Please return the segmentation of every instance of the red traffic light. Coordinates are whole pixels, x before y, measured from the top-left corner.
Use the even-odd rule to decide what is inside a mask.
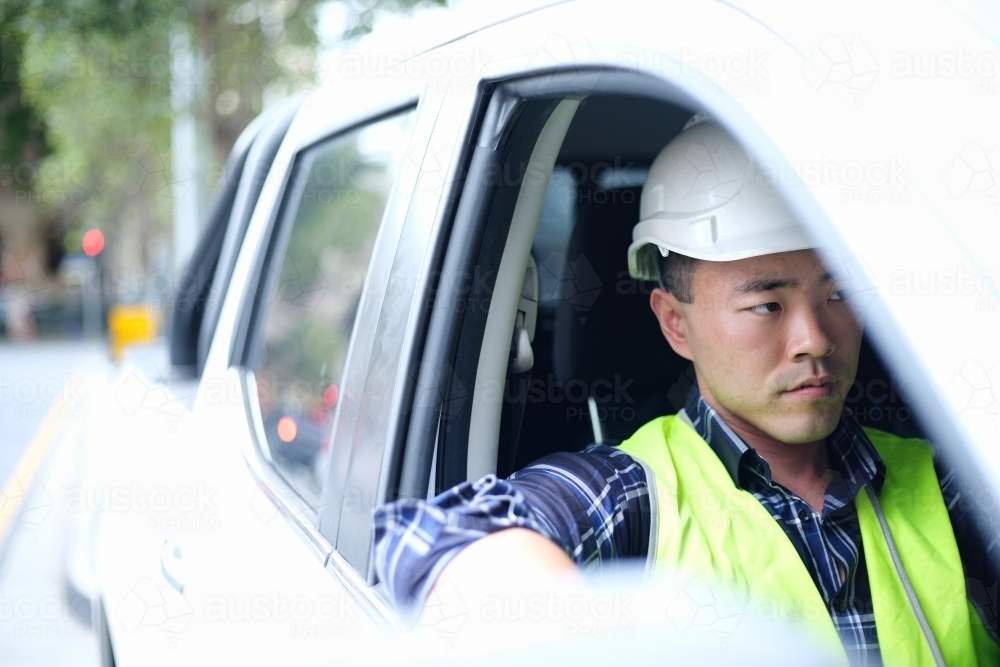
[[[89,256],[93,257],[99,254],[103,250],[105,243],[104,234],[98,229],[92,228],[83,235],[82,242],[82,248],[84,253]]]

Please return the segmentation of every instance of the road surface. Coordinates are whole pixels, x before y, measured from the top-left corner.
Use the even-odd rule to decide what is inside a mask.
[[[96,378],[105,377],[111,368],[105,343],[94,341],[47,341],[26,343],[0,343],[0,503],[0,666],[23,667],[75,665],[86,667],[98,664],[97,643],[89,628],[72,614],[64,596],[64,567],[67,526],[71,517],[63,503],[67,486],[73,483],[77,452],[61,437],[80,425],[87,389]]]

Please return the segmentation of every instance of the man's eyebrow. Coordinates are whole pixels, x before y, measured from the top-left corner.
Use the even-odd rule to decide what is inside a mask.
[[[735,292],[743,294],[765,292],[783,288],[795,288],[799,286],[800,282],[793,278],[753,278],[738,284],[734,289]],[[826,283],[832,281],[833,277],[829,272],[825,272],[820,279],[820,283]]]
[[[800,285],[799,281],[792,278],[752,278],[735,286],[734,291],[738,293],[751,293],[766,292],[783,288],[794,288]]]

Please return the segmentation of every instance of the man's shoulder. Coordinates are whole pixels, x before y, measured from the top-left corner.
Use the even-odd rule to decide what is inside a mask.
[[[636,442],[654,437],[656,430],[663,434],[664,424],[676,419],[677,415],[658,417],[642,425],[631,435],[620,443],[593,443],[578,451],[550,453],[512,474],[509,479],[523,481],[540,476],[564,478],[577,484],[585,479],[587,486],[603,486],[610,483],[615,486],[623,484],[627,487],[637,487],[646,485],[646,471],[639,454],[633,446]]]
[[[510,480],[522,480],[529,476],[542,475],[606,481],[613,478],[628,477],[645,483],[645,474],[641,465],[629,454],[618,446],[604,443],[590,445],[579,451],[571,452],[555,452],[535,461],[511,475]]]
[[[869,426],[865,426],[861,428],[881,457],[903,454],[908,457],[918,456],[922,454],[933,459],[934,449],[929,442],[923,439],[903,437]]]
[[[628,438],[619,445],[620,449],[639,459],[645,459],[650,456],[657,457],[665,443],[679,440],[683,442],[691,438],[700,439],[700,437],[683,411],[676,414],[661,416],[647,422],[639,428]]]
[[[633,458],[616,444],[600,443],[587,445],[584,449],[577,451],[562,451],[549,454],[535,461],[514,474],[516,475],[528,470],[560,468],[601,467],[611,466],[616,467],[630,464]]]

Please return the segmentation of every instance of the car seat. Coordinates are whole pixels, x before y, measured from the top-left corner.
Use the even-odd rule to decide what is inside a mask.
[[[578,192],[577,217],[561,268],[560,285],[550,350],[538,350],[532,381],[546,394],[542,400],[527,400],[522,428],[512,444],[502,440],[501,447],[512,447],[515,451],[501,453],[498,471],[502,475],[518,469],[547,454],[557,451],[574,451],[598,440],[613,445],[627,438],[646,421],[680,409],[693,379],[690,363],[674,353],[664,339],[647,301],[654,285],[633,280],[628,276],[627,254],[632,228],[639,218],[640,186],[608,190],[582,186]],[[552,267],[551,258],[536,258],[540,262]]]

